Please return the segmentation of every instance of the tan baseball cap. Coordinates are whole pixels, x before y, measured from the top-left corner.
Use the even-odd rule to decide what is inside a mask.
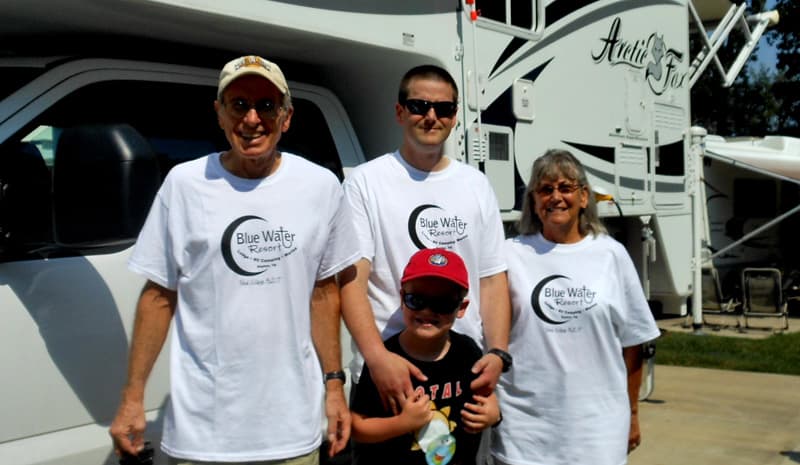
[[[280,68],[276,64],[258,56],[252,55],[237,58],[229,62],[225,65],[220,73],[217,98],[221,99],[223,91],[230,83],[239,78],[246,75],[258,75],[268,80],[276,86],[278,90],[286,96],[289,96],[289,88],[286,80]]]

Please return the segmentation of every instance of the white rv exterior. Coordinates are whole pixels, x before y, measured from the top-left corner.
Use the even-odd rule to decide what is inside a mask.
[[[395,148],[400,141],[393,114],[399,78],[409,67],[430,62],[449,69],[461,86],[459,123],[447,145],[449,154],[486,172],[496,191],[504,218],[510,222],[519,217],[520,197],[534,160],[548,148],[569,149],[584,162],[596,190],[614,198],[598,205],[614,234],[629,248],[650,299],[664,312],[684,314],[692,285],[692,213],[689,195],[689,13],[687,0],[476,1],[482,15],[473,21],[473,2],[453,0],[372,1],[368,0],[128,0],[120,3],[85,0],[6,0],[0,4],[0,69],[0,279],[0,368],[5,373],[0,389],[0,464],[115,464],[107,432],[125,376],[126,357],[136,301],[143,282],[125,268],[135,233],[128,223],[140,217],[140,208],[109,216],[94,212],[94,199],[148,200],[129,171],[122,170],[119,192],[92,190],[105,172],[73,168],[60,154],[62,137],[88,128],[106,135],[111,124],[129,125],[146,140],[154,155],[144,154],[144,164],[157,160],[161,174],[177,163],[224,147],[212,109],[218,68],[231,57],[253,53],[278,61],[289,78],[296,107],[292,128],[282,141],[285,149],[308,157],[343,176],[355,165]],[[162,356],[151,376],[146,397],[149,416],[148,439],[158,442],[159,412],[168,395],[168,371]],[[64,187],[64,171],[82,176],[78,186]]]

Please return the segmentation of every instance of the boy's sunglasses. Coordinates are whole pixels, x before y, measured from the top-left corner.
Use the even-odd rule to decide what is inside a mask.
[[[444,315],[448,315],[458,310],[463,300],[450,296],[429,296],[417,293],[403,292],[402,296],[405,306],[414,311],[420,311],[426,308],[437,314]]]
[[[278,112],[278,107],[275,102],[269,99],[262,99],[252,103],[242,98],[236,98],[222,104],[227,108],[230,115],[238,119],[244,118],[251,109],[255,109],[258,116],[262,119],[272,119],[276,117]]]
[[[445,101],[435,102],[417,99],[408,99],[401,103],[413,114],[425,116],[432,107],[438,117],[443,118],[452,117],[456,112],[458,106],[456,102]]]

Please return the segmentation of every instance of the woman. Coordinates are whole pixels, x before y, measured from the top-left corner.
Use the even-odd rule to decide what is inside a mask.
[[[504,421],[494,429],[492,452],[497,464],[529,465],[540,464],[554,465],[567,464],[617,465],[626,463],[627,453],[640,443],[637,409],[642,364],[641,344],[657,337],[659,332],[648,306],[635,269],[625,249],[608,235],[600,221],[585,172],[579,161],[567,151],[551,150],[535,161],[524,200],[519,236],[506,241],[509,281],[513,310],[510,350],[514,357],[514,368],[501,378],[498,391]]]

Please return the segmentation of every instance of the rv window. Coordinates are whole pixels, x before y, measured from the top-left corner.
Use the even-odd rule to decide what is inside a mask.
[[[770,179],[745,179],[741,178],[734,180],[734,196],[733,198],[734,216],[742,218],[770,218],[778,215],[777,206],[777,181]]]
[[[508,161],[510,158],[510,151],[509,134],[503,133],[489,132],[489,156],[491,160]]]
[[[530,31],[534,29],[535,25],[534,16],[536,0],[476,0],[476,7],[480,15],[481,21],[491,21],[499,23],[503,25]]]

